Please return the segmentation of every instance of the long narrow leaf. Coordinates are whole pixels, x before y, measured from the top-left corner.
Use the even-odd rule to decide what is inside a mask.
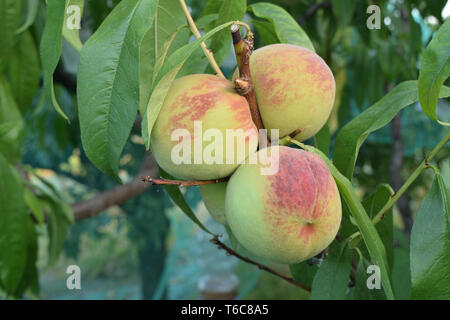
[[[95,33],[85,44],[81,53],[77,83],[78,87],[77,94],[79,105],[79,114],[81,134],[84,149],[88,157],[99,169],[119,182],[118,172],[120,156],[125,145],[136,117],[139,101],[139,48],[144,35],[151,26],[156,9],[156,2],[144,0],[124,0],[118,4]]]
[[[411,234],[410,254],[412,289],[412,297],[416,299],[450,299],[450,198],[449,193],[440,174],[436,174],[432,187],[422,202],[418,211]]]
[[[43,71],[44,82],[44,86],[47,98],[51,101],[55,109],[65,120],[70,121],[59,104],[55,96],[53,80],[53,74],[58,64],[62,51],[62,36],[66,5],[65,1],[57,0],[48,0],[46,12],[46,22],[40,45],[40,53]]]
[[[360,147],[371,133],[383,127],[389,123],[400,110],[418,101],[417,81],[406,81],[399,84],[380,100],[344,126],[340,131],[336,139],[336,143],[334,149],[333,162],[337,169],[349,179],[353,176],[353,171]],[[450,87],[442,87],[440,94],[441,98],[450,96]]]
[[[449,126],[450,122],[445,122],[438,120],[436,112],[439,93],[444,82],[450,75],[450,19],[447,19],[434,36],[424,53],[420,70],[418,85],[420,104],[425,114],[432,119],[443,125]]]

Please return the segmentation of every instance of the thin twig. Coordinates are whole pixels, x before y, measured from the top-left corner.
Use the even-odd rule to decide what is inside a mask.
[[[393,196],[389,200],[385,205],[375,216],[372,220],[373,224],[375,225],[383,219],[385,214],[393,207],[398,200],[424,170],[430,167],[429,163],[442,147],[444,147],[450,139],[450,132],[448,132],[429,154],[413,172],[405,182]],[[360,232],[356,232],[349,237],[353,247],[360,241],[355,239],[361,235]]]
[[[201,46],[203,51],[209,62],[211,66],[219,77],[226,78],[215,60],[212,52],[207,47],[204,41],[203,43],[202,41]],[[180,3],[189,24],[191,30],[197,39],[201,37],[201,35],[194,21],[184,0],[180,0]]]
[[[159,178],[152,178],[149,176],[142,176],[141,180],[144,182],[148,182],[152,185],[173,185],[183,187],[195,186],[211,184],[220,183],[228,181],[229,178],[225,178],[210,180],[200,180],[194,181],[178,180],[174,180]]]
[[[233,250],[220,241],[217,235],[210,240],[213,244],[217,245],[219,249],[223,249],[228,253],[226,254],[232,255],[245,262],[256,266],[261,270],[268,272],[274,275],[283,279],[288,282],[309,292],[312,290],[308,287],[298,282],[292,278],[286,276],[266,266],[252,260],[241,255],[237,253]]]

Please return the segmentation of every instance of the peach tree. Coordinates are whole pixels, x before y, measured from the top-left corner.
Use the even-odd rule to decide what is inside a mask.
[[[420,27],[413,17],[418,12],[436,17],[442,8],[442,2],[406,1],[403,6],[380,0],[381,14],[390,16],[380,28],[371,29],[367,23],[370,1],[282,1],[210,0],[205,2],[178,0],[128,0],[92,3],[88,0],[0,0],[0,293],[13,298],[38,292],[37,231],[43,227],[49,238],[49,265],[57,260],[71,225],[112,205],[121,204],[157,184],[163,185],[171,199],[202,231],[210,234],[212,243],[226,252],[309,292],[311,299],[450,299],[450,228],[448,187],[435,160],[439,153],[448,156],[448,121],[437,112],[438,100],[450,97],[450,88],[444,85],[450,73],[450,22],[437,19],[431,40],[423,41]],[[49,101],[60,118],[78,125],[83,152],[99,170],[121,184],[103,198],[72,204],[63,200],[59,190],[22,161],[24,131],[39,106],[35,100]],[[380,177],[370,189],[361,187],[365,172],[358,169],[358,157],[370,135],[391,123],[393,128],[402,110],[419,104],[428,121],[442,126],[444,135],[432,138],[434,146],[414,167],[400,185],[391,185]],[[425,171],[433,173],[433,181],[419,206],[410,235],[406,263],[394,254],[394,208]],[[55,81],[69,82],[61,74],[63,45],[70,45],[77,53],[76,83],[71,83],[76,93],[76,109],[68,110],[55,90]],[[132,180],[120,176],[121,156],[135,126],[141,130],[142,146],[147,152],[139,175]],[[224,225],[231,244],[227,244],[200,221],[185,199],[181,189],[197,185],[211,216]],[[214,137],[225,136],[228,130],[250,131],[244,142],[245,152],[229,159],[225,142],[218,144]],[[277,172],[272,175],[261,175],[262,161],[247,165],[245,160],[264,153],[269,157],[276,153]],[[190,142],[183,150],[184,164],[173,160],[178,141],[173,139],[173,132],[182,129],[178,139]],[[272,269],[266,263],[272,261],[289,265],[291,276]],[[224,70],[231,52],[235,58],[235,70],[226,77]],[[216,161],[197,164],[196,157],[209,153]],[[406,293],[399,284],[405,273],[410,287]],[[208,129],[215,133],[208,138],[216,144],[201,144]],[[98,21],[97,26],[83,33],[86,21]],[[242,247],[260,258],[252,260],[241,251]],[[357,114],[351,117],[350,100],[357,104]],[[196,131],[195,123],[200,121],[203,127]]]

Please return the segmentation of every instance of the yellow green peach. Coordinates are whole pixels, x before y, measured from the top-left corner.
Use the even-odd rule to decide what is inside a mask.
[[[191,180],[202,180],[217,179],[229,176],[248,155],[256,151],[257,145],[257,132],[252,120],[248,104],[245,98],[236,93],[231,82],[213,75],[203,74],[195,74],[182,77],[174,81],[169,90],[163,104],[152,132],[150,141],[151,149],[159,166],[176,178]],[[241,145],[237,143],[237,139],[233,140],[234,144],[227,146],[227,135],[229,131],[244,133],[245,138],[239,140]],[[244,148],[241,154],[237,148]],[[208,133],[214,133],[208,137]]]
[[[335,81],[331,70],[320,56],[310,50],[296,45],[286,44],[273,44],[255,50],[250,59],[250,69],[256,97],[263,123],[270,137],[270,129],[279,129],[279,138],[284,137],[298,130],[299,132],[294,138],[300,141],[306,140],[316,134],[323,126],[329,118],[335,100]]]
[[[209,184],[205,185],[201,185],[199,188],[202,199],[207,209],[212,217],[217,221],[222,224],[226,224],[225,209],[225,198],[227,182],[223,182],[221,183]]]

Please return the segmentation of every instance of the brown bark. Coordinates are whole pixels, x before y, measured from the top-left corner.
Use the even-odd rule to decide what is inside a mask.
[[[152,156],[148,155],[141,166],[139,174],[128,183],[106,191],[97,195],[92,198],[73,204],[72,207],[74,214],[75,220],[79,220],[95,216],[105,209],[115,205],[120,205],[130,199],[137,197],[148,189],[152,185],[143,183],[140,177],[143,175],[157,175],[158,169],[155,161]]]

